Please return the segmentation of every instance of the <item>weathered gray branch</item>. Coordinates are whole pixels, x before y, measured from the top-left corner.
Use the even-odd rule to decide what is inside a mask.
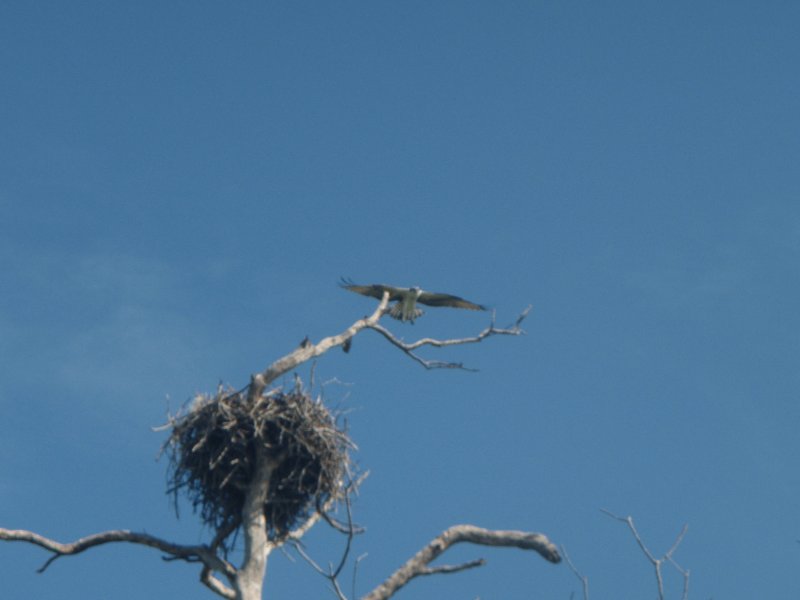
[[[216,538],[214,546],[201,545],[193,546],[175,544],[148,534],[121,530],[108,531],[85,537],[69,543],[60,543],[30,531],[0,529],[0,540],[29,542],[54,553],[37,572],[43,572],[56,559],[62,556],[78,554],[93,547],[114,542],[126,542],[153,547],[165,553],[167,560],[184,560],[190,562],[201,562],[203,566],[200,577],[201,582],[217,594],[229,600],[251,600],[260,599],[268,554],[273,546],[267,541],[267,531],[263,507],[266,502],[270,475],[274,465],[265,458],[259,457],[255,473],[246,494],[242,514],[243,531],[245,546],[245,558],[241,568],[237,569],[214,551],[219,542]],[[232,587],[227,586],[213,575],[217,571],[227,578]]]
[[[520,325],[533,307],[529,305],[518,317],[514,325],[508,328],[499,328],[495,326],[494,315],[490,325],[474,337],[441,340],[430,338],[422,338],[414,342],[407,343],[399,339],[376,321],[367,325],[367,327],[381,334],[391,343],[427,369],[441,368],[458,369],[472,371],[476,369],[467,368],[461,363],[423,359],[413,351],[423,346],[442,347],[478,343],[488,337],[495,335],[520,335],[524,333]]]
[[[24,530],[10,530],[0,528],[0,540],[27,542],[42,547],[54,554],[36,571],[40,573],[47,569],[53,561],[62,556],[79,554],[88,549],[108,543],[123,542],[143,545],[157,549],[167,554],[170,559],[179,559],[191,562],[202,562],[205,570],[219,572],[232,581],[236,575],[236,570],[232,565],[215,554],[208,546],[202,545],[192,546],[175,544],[145,533],[132,532],[127,530],[112,530],[88,536],[69,543],[60,543],[33,532]],[[233,592],[216,579],[217,592],[227,598],[233,598]],[[224,589],[231,594],[220,593]]]
[[[635,526],[632,516],[622,517],[617,515],[606,509],[601,509],[602,512],[619,521],[626,523],[640,548],[648,560],[654,567],[657,584],[659,600],[664,600],[664,586],[661,568],[664,562],[669,562],[683,576],[684,582],[682,599],[686,600],[688,595],[690,572],[682,567],[674,560],[672,556],[682,541],[688,529],[688,524],[685,524],[676,539],[671,548],[666,552],[662,558],[657,559],[647,547],[641,537]]]
[[[369,473],[365,473],[355,481],[351,481],[346,490],[344,497],[344,501],[347,512],[347,525],[341,524],[331,518],[327,513],[328,506],[324,506],[318,509],[314,516],[322,518],[336,530],[346,534],[347,538],[346,544],[338,565],[335,569],[331,564],[327,571],[321,568],[304,549],[300,539],[310,526],[310,519],[299,528],[295,529],[288,538],[299,555],[316,571],[330,582],[339,600],[347,600],[338,582],[338,577],[345,565],[351,549],[352,541],[355,535],[364,532],[361,528],[355,526],[352,519],[351,503],[350,496]]]
[[[337,335],[324,338],[316,344],[307,343],[307,340],[292,352],[274,362],[263,371],[252,376],[248,392],[248,397],[251,401],[261,395],[267,386],[278,378],[296,368],[307,361],[323,354],[332,348],[349,342],[359,331],[376,323],[385,314],[389,299],[388,291],[383,297],[378,307],[373,314],[357,321],[343,332]]]
[[[582,586],[584,600],[589,600],[589,582],[588,577],[581,574],[570,558],[564,545],[562,545],[561,548],[562,554],[564,558],[570,569],[581,582]]]
[[[514,547],[538,552],[545,559],[554,563],[560,562],[561,558],[556,546],[543,534],[518,531],[503,531],[483,529],[472,525],[458,525],[451,527],[435,538],[374,590],[362,598],[362,600],[387,600],[412,579],[419,576],[439,573],[456,572],[464,568],[481,566],[477,560],[459,567],[441,568],[429,567],[429,564],[454,544],[464,542],[489,546]]]
[[[236,600],[236,594],[234,590],[226,586],[218,579],[213,576],[212,570],[205,565],[201,572],[200,581],[212,591],[229,600]]]
[[[518,317],[514,324],[508,328],[497,328],[493,317],[491,325],[474,337],[442,340],[423,338],[411,343],[404,343],[388,330],[379,324],[379,320],[388,312],[389,295],[386,291],[378,306],[372,314],[357,321],[340,334],[327,337],[314,344],[306,338],[295,350],[275,361],[263,371],[252,376],[248,391],[248,397],[252,400],[261,395],[269,384],[304,363],[323,354],[332,348],[338,346],[349,348],[352,338],[362,330],[367,328],[375,330],[413,359],[428,369],[439,368],[453,368],[471,370],[458,363],[423,359],[413,352],[423,346],[442,347],[456,345],[477,343],[488,337],[495,335],[520,335],[524,333],[520,325],[533,307],[528,306]]]

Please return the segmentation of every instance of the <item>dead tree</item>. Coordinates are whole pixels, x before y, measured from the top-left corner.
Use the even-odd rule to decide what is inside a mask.
[[[261,600],[268,554],[285,544],[294,545],[303,554],[299,541],[312,526],[323,520],[348,536],[346,550],[338,568],[326,570],[313,566],[331,581],[339,600],[346,598],[336,580],[347,558],[351,538],[359,532],[350,515],[350,495],[361,480],[350,473],[349,450],[354,446],[326,407],[318,400],[313,400],[299,384],[289,391],[272,386],[277,379],[338,345],[348,350],[355,335],[366,329],[374,330],[425,368],[468,368],[459,363],[425,360],[416,353],[419,348],[475,343],[496,335],[521,335],[521,324],[530,307],[508,328],[497,328],[493,322],[475,337],[440,340],[425,338],[406,344],[378,323],[388,311],[389,295],[385,293],[374,313],[357,321],[341,333],[313,343],[306,338],[297,348],[252,376],[249,384],[240,390],[218,390],[214,395],[197,397],[184,413],[172,416],[166,426],[171,432],[165,448],[170,457],[171,493],[185,492],[206,525],[216,534],[207,545],[180,545],[148,534],[122,530],[106,531],[63,544],[30,531],[0,529],[0,540],[26,542],[40,546],[52,554],[37,571],[44,572],[54,560],[112,542],[124,542],[154,547],[167,559],[199,563],[201,582],[221,597],[232,600]],[[375,589],[364,596],[363,600],[387,600],[416,576],[443,573],[452,573],[483,565],[482,559],[458,565],[432,566],[432,562],[455,543],[513,547],[534,551],[553,564],[562,560],[556,547],[544,534],[518,531],[491,531],[471,525],[454,525],[432,540]],[[228,561],[228,553],[237,538],[241,534],[244,550],[242,563],[237,566]],[[335,504],[347,506],[347,522],[339,522],[329,514]]]

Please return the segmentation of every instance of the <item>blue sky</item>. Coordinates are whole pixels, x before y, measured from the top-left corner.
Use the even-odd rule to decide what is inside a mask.
[[[502,325],[533,303],[525,335],[427,355],[466,362],[480,372],[425,371],[369,332],[356,338],[351,354],[326,354],[315,367],[316,392],[347,415],[360,466],[371,471],[355,506],[355,518],[368,532],[357,540],[357,593],[367,592],[438,532],[455,523],[540,531],[566,547],[598,599],[655,597],[655,578],[624,526],[601,514],[601,508],[633,517],[654,553],[666,551],[685,522],[690,529],[675,558],[690,570],[692,599],[798,596],[800,360],[800,146],[798,6],[789,2],[448,2],[32,3],[9,0],[0,7],[1,114],[0,159],[0,415],[0,527],[32,529],[63,541],[113,527],[142,530],[188,544],[209,539],[186,506],[177,521],[165,491],[166,461],[155,461],[163,436],[150,430],[192,395],[225,382],[237,386],[302,340],[338,333],[373,308],[372,301],[337,289],[338,277],[447,291],[493,306]],[[154,551],[131,546],[107,547],[55,562],[45,575],[34,574],[47,555],[32,547],[1,544],[5,596],[43,599],[144,598],[215,597],[197,582],[197,566],[162,562]],[[521,552],[470,547],[455,550],[446,562],[486,557],[489,565],[464,574],[414,581],[397,598],[568,598],[581,588],[569,570]],[[275,554],[270,561],[265,598],[325,598],[325,583],[295,557]],[[473,335],[489,322],[484,314],[433,309],[413,327],[389,323],[403,337]],[[342,541],[319,528],[307,538],[309,551],[321,563],[337,559]],[[679,597],[680,580],[668,574],[667,597]]]

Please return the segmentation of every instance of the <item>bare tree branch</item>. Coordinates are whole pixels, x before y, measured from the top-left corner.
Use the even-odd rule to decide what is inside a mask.
[[[688,600],[690,574],[689,570],[682,567],[673,559],[672,555],[682,541],[684,536],[688,530],[688,524],[685,524],[673,545],[665,555],[664,558],[671,563],[676,570],[683,576],[684,582],[682,600]]]
[[[372,314],[357,321],[342,333],[324,338],[315,345],[306,337],[295,350],[275,361],[263,371],[252,376],[248,391],[250,401],[258,397],[270,383],[304,363],[323,354],[332,348],[338,346],[349,347],[353,337],[365,328],[373,329],[381,334],[389,341],[427,369],[440,368],[451,368],[467,370],[474,370],[465,367],[460,363],[426,360],[417,355],[412,351],[423,346],[443,347],[454,345],[477,343],[490,336],[497,335],[520,335],[524,333],[520,325],[533,307],[529,306],[518,316],[513,326],[506,328],[495,327],[494,314],[490,325],[476,336],[468,338],[441,340],[426,338],[408,344],[400,340],[385,328],[378,324],[380,318],[388,312],[389,295],[386,291],[377,308]]]
[[[449,362],[423,359],[413,352],[418,348],[425,346],[430,346],[439,348],[448,346],[478,343],[488,337],[495,335],[520,335],[524,333],[520,325],[533,307],[529,305],[518,317],[514,325],[508,328],[499,328],[495,327],[494,314],[491,325],[474,337],[441,340],[430,338],[423,338],[411,343],[403,342],[388,330],[376,322],[367,325],[367,327],[374,330],[382,335],[391,343],[427,369],[442,368],[459,369],[471,371],[475,371],[475,369],[464,367],[462,363]]]
[[[372,314],[357,321],[343,332],[337,335],[324,338],[316,344],[304,340],[295,350],[274,362],[263,371],[252,376],[248,392],[248,398],[252,400],[260,396],[266,387],[273,381],[307,361],[323,354],[334,347],[343,345],[354,337],[359,331],[376,323],[385,314],[389,299],[389,295],[386,291],[378,307]]]
[[[300,540],[292,540],[292,544],[299,555],[318,573],[330,581],[331,585],[339,600],[347,600],[338,582],[337,576],[334,574],[332,566],[327,573],[322,567],[321,568],[305,550]]]
[[[242,568],[238,570],[225,560],[216,554],[216,549],[224,535],[223,531],[218,532],[212,545],[187,546],[175,544],[147,534],[120,530],[107,531],[89,536],[70,543],[60,543],[29,531],[0,529],[0,540],[29,542],[54,553],[37,572],[42,572],[56,559],[62,556],[77,554],[96,546],[113,542],[126,542],[144,545],[158,549],[167,554],[166,560],[184,560],[188,562],[203,562],[200,581],[217,594],[229,600],[260,597],[267,557],[272,547],[267,541],[266,522],[263,508],[267,498],[270,474],[275,465],[264,457],[259,457],[255,473],[245,498],[242,522],[244,526],[245,558]],[[213,575],[214,571],[222,573],[233,587],[228,587]]]
[[[435,538],[382,583],[371,592],[362,598],[362,600],[387,600],[412,579],[418,576],[439,573],[454,572],[479,565],[477,561],[453,568],[438,569],[429,567],[429,563],[436,559],[452,545],[463,542],[489,546],[514,547],[527,550],[534,550],[547,560],[554,563],[560,562],[561,558],[556,546],[543,534],[518,531],[501,531],[484,529],[471,525],[457,525],[451,527]]]
[[[334,529],[344,534],[360,534],[364,532],[363,528],[357,526],[351,522],[348,524],[343,524],[329,515],[328,512],[336,502],[336,498],[331,497],[302,523],[290,532],[284,537],[270,543],[276,548],[283,546],[287,542],[298,542],[320,519],[324,520]],[[370,471],[365,471],[347,485],[343,493],[349,504],[349,496],[355,492],[360,484],[368,477]],[[348,517],[350,516],[350,512],[348,508]]]
[[[143,545],[157,549],[168,555],[170,559],[178,559],[190,562],[202,562],[206,570],[221,572],[231,581],[235,578],[237,571],[232,565],[215,554],[209,547],[204,545],[192,546],[175,544],[145,533],[132,532],[127,530],[112,530],[91,535],[69,543],[60,543],[30,531],[22,530],[11,530],[0,528],[0,540],[27,542],[42,547],[54,554],[36,572],[43,573],[53,561],[62,556],[79,554],[91,548],[108,543],[123,542]],[[233,592],[219,582],[220,590],[224,588],[229,592]],[[233,597],[222,594],[225,597]]]
[[[354,536],[364,530],[353,526],[350,496],[357,486],[366,476],[366,474],[355,481],[351,481],[347,488],[344,498],[347,512],[347,525],[342,525],[332,519],[327,515],[327,511],[330,507],[331,501],[319,509],[300,527],[294,530],[288,538],[300,556],[315,570],[321,575],[329,580],[339,600],[347,600],[338,581],[338,577],[345,565],[349,556]],[[331,563],[327,572],[318,565],[304,549],[300,538],[320,517],[324,518],[333,528],[347,535],[346,545],[336,569]]]
[[[212,570],[205,565],[201,572],[200,581],[212,591],[229,600],[235,600],[236,594],[234,590],[224,585],[223,583],[213,576]]]
[[[356,585],[358,573],[358,568],[362,560],[366,558],[368,554],[364,553],[358,556],[354,562],[352,577],[351,582],[351,593],[353,598],[357,597],[356,596]]]
[[[567,553],[565,546],[562,543],[561,548],[562,554],[570,569],[581,582],[582,583],[583,595],[584,600],[589,600],[589,592],[588,577],[581,574],[577,569],[571,560]]]
[[[664,600],[664,590],[663,577],[661,568],[664,562],[668,562],[674,566],[676,570],[680,572],[684,579],[684,585],[682,599],[687,600],[688,596],[689,581],[690,571],[684,569],[672,558],[672,554],[676,551],[688,530],[688,524],[685,524],[670,549],[666,552],[662,558],[656,559],[644,543],[636,528],[632,516],[622,517],[617,515],[606,509],[601,509],[601,511],[616,520],[626,523],[640,548],[654,568],[657,582],[659,600]]]
[[[351,549],[353,537],[357,534],[352,523],[352,509],[349,495],[346,495],[344,499],[346,506],[349,527],[346,536],[346,544],[339,563],[336,569],[331,569],[330,578],[334,583],[347,561]]]

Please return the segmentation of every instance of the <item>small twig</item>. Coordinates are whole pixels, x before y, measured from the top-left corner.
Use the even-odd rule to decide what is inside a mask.
[[[337,596],[341,600],[348,600],[341,589],[337,579],[334,576],[331,580],[332,585]]]
[[[313,390],[315,383],[315,373],[317,361],[312,361],[309,371],[309,390]]]
[[[341,532],[346,534],[350,532],[350,528],[331,518],[328,513],[337,498],[331,497],[311,515],[300,525],[283,538],[272,542],[273,547],[280,547],[286,542],[295,542],[299,540],[321,519],[325,520],[331,527]],[[369,471],[365,471],[357,479],[350,482],[346,487],[344,491],[345,498],[350,494],[355,492],[357,488],[366,478],[369,474]],[[353,531],[356,535],[364,532],[363,528],[353,526]]]
[[[329,576],[304,549],[301,540],[290,540],[292,545],[300,556],[316,571],[322,576],[327,578]]]
[[[589,588],[588,577],[581,574],[577,569],[571,560],[567,552],[566,548],[562,543],[561,547],[561,551],[570,569],[581,582],[582,584],[583,596],[584,600],[589,600]]]
[[[364,553],[359,555],[354,562],[352,578],[351,587],[352,591],[351,592],[353,598],[357,597],[356,596],[356,589],[357,575],[358,569],[360,562],[368,556],[368,553]]]
[[[606,509],[601,509],[601,511],[616,520],[626,523],[640,548],[644,554],[654,567],[657,583],[659,600],[664,600],[664,588],[663,577],[661,568],[664,562],[668,562],[674,566],[677,571],[681,573],[684,579],[684,585],[682,599],[687,600],[688,596],[689,582],[690,571],[684,569],[672,558],[672,554],[676,551],[688,530],[688,524],[685,524],[670,549],[658,560],[645,545],[635,526],[632,516],[622,517],[617,515]]]
[[[356,535],[364,533],[366,529],[353,523],[348,525],[332,517],[326,512],[322,512],[321,517],[328,525],[337,531],[344,534],[350,534],[351,532]]]
[[[675,542],[668,552],[665,554],[664,559],[671,563],[676,570],[683,576],[684,582],[682,600],[688,600],[690,572],[688,569],[685,569],[676,562],[672,556],[673,552],[677,549],[688,529],[688,524],[685,524],[682,529]]]
[[[682,600],[688,600],[689,587],[690,575],[690,570],[682,568],[670,555],[667,559],[679,573],[683,576],[684,582],[683,589]]]
[[[366,471],[358,476],[355,480],[351,480],[344,489],[343,496],[347,504],[348,522],[345,524],[330,516],[329,511],[332,505],[333,499],[329,499],[326,503],[324,507],[319,507],[317,511],[323,520],[334,529],[346,535],[364,533],[365,529],[354,524],[352,520],[350,501],[350,496],[356,493],[362,482],[369,476],[370,472]]]
[[[338,566],[330,575],[331,580],[335,583],[336,579],[344,566],[348,558],[355,533],[352,522],[352,512],[349,494],[346,494],[344,499],[347,513],[347,517],[349,526],[347,536],[347,540],[343,554]]]
[[[336,578],[332,573],[332,568],[328,573],[314,561],[303,548],[301,540],[291,540],[291,542],[298,553],[311,567],[321,575],[330,581],[339,600],[347,600],[340,587]]]
[[[343,526],[332,520],[326,512],[330,508],[331,500],[324,506],[317,509],[316,513],[299,528],[291,533],[288,539],[293,545],[302,558],[324,577],[329,580],[340,600],[347,600],[338,582],[338,577],[345,565],[349,556],[354,536],[364,530],[353,526],[350,496],[360,482],[367,476],[366,472],[363,476],[348,485],[344,494],[344,501],[347,513],[347,525]],[[347,534],[347,539],[344,551],[338,565],[335,570],[331,564],[327,572],[318,565],[303,548],[300,538],[320,517],[324,519],[334,528]]]

